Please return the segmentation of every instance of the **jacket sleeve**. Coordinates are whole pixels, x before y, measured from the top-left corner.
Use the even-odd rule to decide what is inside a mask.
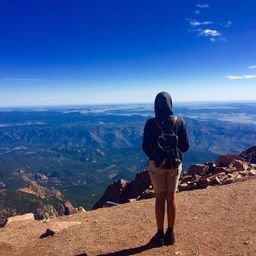
[[[188,151],[189,147],[189,141],[187,129],[185,122],[182,118],[180,124],[180,125],[178,133],[178,147],[182,153],[186,153],[184,152]]]
[[[144,129],[143,136],[142,148],[144,152],[147,156],[148,158],[152,158],[153,154],[154,154],[152,138],[152,123],[148,120],[145,125]]]

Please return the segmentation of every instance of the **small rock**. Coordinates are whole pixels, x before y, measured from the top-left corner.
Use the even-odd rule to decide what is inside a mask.
[[[194,181],[192,180],[194,180],[193,175],[187,175],[183,177],[182,178],[182,182]]]
[[[57,222],[53,223],[47,228],[46,232],[41,235],[40,238],[44,238],[50,236],[52,236],[62,231],[63,230],[76,225],[80,225],[82,223],[78,221],[64,221],[62,222]]]
[[[143,191],[141,195],[136,198],[136,200],[141,200],[146,199],[153,198],[155,197],[155,193],[154,190],[146,189],[147,190]]]
[[[220,178],[225,176],[227,174],[225,172],[221,172],[217,174],[217,178],[218,176]]]
[[[109,207],[117,206],[120,204],[112,201],[105,201],[107,202],[103,203],[102,207],[104,208]]]
[[[177,256],[182,256],[182,252],[178,251],[177,251],[172,255]]]
[[[41,235],[40,238],[45,238],[49,236],[53,236],[55,233],[55,232],[49,229],[47,229],[46,232]]]
[[[246,241],[242,244],[249,245],[247,244],[252,244],[252,241],[248,240]]]
[[[178,188],[179,191],[184,191],[197,189],[199,188],[198,183],[199,182],[186,182],[188,183],[184,183],[180,184],[180,186]]]
[[[76,211],[80,213],[81,212],[86,212],[86,211],[83,207],[79,206],[81,207],[76,208]]]
[[[250,170],[248,174],[250,175],[248,176],[255,176],[256,174],[256,170],[252,169],[253,170]]]
[[[230,184],[234,182],[234,179],[232,178],[227,178],[229,179],[225,179],[222,184],[225,185],[226,185]]]
[[[248,174],[248,172],[244,170],[245,171],[239,171],[239,174],[243,176],[247,176]]]
[[[43,181],[47,181],[48,179],[48,178],[45,174],[41,173],[36,173],[35,178],[38,180]]]
[[[243,177],[239,174],[235,176],[235,180],[241,180],[242,178]]]

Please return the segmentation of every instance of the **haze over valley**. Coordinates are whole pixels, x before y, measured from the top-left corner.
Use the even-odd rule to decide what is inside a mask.
[[[136,173],[146,168],[147,160],[141,149],[141,144],[144,125],[147,118],[154,116],[152,104],[131,104],[129,105],[99,105],[62,107],[2,108],[0,114],[0,186],[5,189],[17,189],[25,186],[24,175],[28,178],[36,181],[40,184],[49,188],[55,188],[61,191],[67,199],[76,205],[83,205],[88,210],[101,195],[107,185],[120,178],[133,179]],[[179,103],[174,105],[175,114],[183,116],[186,122],[190,137],[191,149],[185,156],[183,166],[184,170],[193,163],[212,161],[217,159],[219,155],[229,153],[239,153],[243,150],[254,145],[256,140],[256,103]]]

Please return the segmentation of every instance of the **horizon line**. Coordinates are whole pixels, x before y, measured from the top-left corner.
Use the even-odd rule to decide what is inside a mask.
[[[122,103],[88,103],[68,104],[60,104],[52,105],[53,104],[44,105],[0,105],[0,109],[17,108],[21,108],[19,109],[26,108],[60,108],[90,106],[110,106],[131,105],[150,105],[154,103],[154,102],[126,102]],[[254,100],[211,100],[205,101],[207,100],[201,101],[198,100],[194,101],[173,101],[174,105],[177,104],[210,104],[221,104],[226,103],[224,104],[233,103],[248,103],[246,104],[252,103],[256,103],[256,99]]]

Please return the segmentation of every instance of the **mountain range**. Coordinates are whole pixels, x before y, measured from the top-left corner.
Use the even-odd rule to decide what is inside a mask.
[[[81,205],[88,209],[98,200],[107,185],[121,178],[131,180],[140,171],[145,170],[147,160],[141,149],[141,144],[144,125],[146,120],[153,115],[152,107],[148,105],[117,105],[113,106],[98,106],[53,108],[5,109],[0,111],[0,185],[3,189],[14,190],[28,186],[20,174],[24,174],[29,178],[50,189],[54,188],[60,191],[66,199],[70,200],[75,206]],[[183,166],[185,171],[192,163],[200,163],[213,161],[220,155],[228,153],[237,153],[252,146],[256,138],[255,112],[252,104],[200,104],[198,105],[181,105],[176,107],[175,113],[184,117],[187,125],[191,144],[190,150],[185,156]]]

